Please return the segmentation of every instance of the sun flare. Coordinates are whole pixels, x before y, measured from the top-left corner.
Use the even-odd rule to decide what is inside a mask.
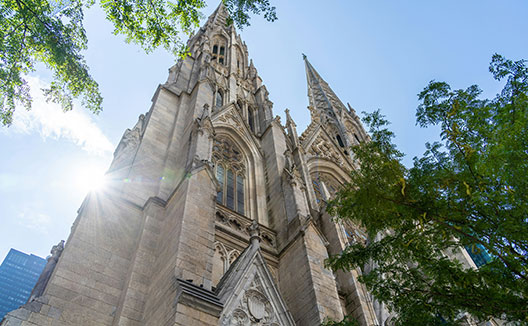
[[[105,185],[106,181],[105,179],[104,170],[92,167],[90,168],[85,168],[80,171],[77,175],[76,180],[77,187],[83,191],[89,192],[92,191],[98,191],[103,189]]]

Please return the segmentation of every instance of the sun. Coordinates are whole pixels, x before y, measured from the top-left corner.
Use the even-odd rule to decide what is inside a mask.
[[[75,181],[77,187],[84,192],[89,192],[98,191],[102,190],[105,186],[106,182],[105,173],[104,169],[93,167],[85,167],[78,172],[76,178],[76,183]]]

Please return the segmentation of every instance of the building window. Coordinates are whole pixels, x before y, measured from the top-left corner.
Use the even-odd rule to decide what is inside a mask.
[[[220,47],[219,62],[220,64],[224,65],[225,52],[225,48],[222,46]]]
[[[226,62],[225,58],[226,56],[226,51],[225,44],[222,40],[217,40],[213,46],[212,55],[212,61],[216,61],[224,66]]]
[[[245,184],[246,176],[245,159],[239,148],[230,140],[225,138],[215,140],[213,148],[213,161],[216,166],[216,175],[220,186],[220,190],[217,195],[217,202],[240,214],[245,214]]]
[[[212,61],[216,61],[217,60],[218,50],[218,45],[214,45],[213,48],[213,52]]]
[[[254,119],[253,110],[252,108],[248,108],[248,122],[250,130],[253,132],[255,131],[254,128]]]
[[[244,181],[243,177],[239,174],[240,175],[237,175],[236,183],[237,191],[237,212],[241,214],[244,214]]]
[[[341,135],[336,135],[336,138],[338,142],[340,147],[345,147],[341,137],[339,136]]]
[[[226,202],[226,206],[231,209],[234,210],[234,196],[235,198],[234,189],[235,188],[234,181],[234,176],[233,172],[230,168],[227,172],[227,181]]]
[[[218,109],[219,108],[223,106],[223,92],[220,90],[219,89],[216,93],[216,101],[215,105]]]
[[[217,195],[217,202],[223,203],[223,196],[224,190],[223,192],[224,186],[224,167],[220,164],[218,165],[217,166],[217,174],[216,174],[218,182],[220,183],[220,190]]]

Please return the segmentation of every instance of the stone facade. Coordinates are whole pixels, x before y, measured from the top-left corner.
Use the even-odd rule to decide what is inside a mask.
[[[188,42],[191,54],[170,68],[168,80],[156,89],[149,112],[140,116],[134,128],[125,131],[107,175],[111,182],[106,191],[90,194],[82,205],[60,258],[40,295],[23,307],[8,314],[1,326],[32,325],[106,325],[111,326],[220,325],[317,326],[326,318],[341,319],[344,314],[352,314],[363,326],[385,324],[378,317],[382,315],[363,286],[357,282],[358,271],[333,273],[322,264],[328,255],[338,253],[351,241],[364,241],[365,237],[354,225],[338,224],[324,210],[326,200],[346,181],[355,161],[346,148],[369,139],[354,110],[344,105],[305,57],[311,123],[300,137],[287,110],[285,126],[273,114],[268,92],[248,55],[247,47],[233,27],[226,25],[227,11],[221,4],[207,22]]]

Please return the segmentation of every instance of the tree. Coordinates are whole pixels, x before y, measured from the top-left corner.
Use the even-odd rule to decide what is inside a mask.
[[[73,98],[81,97],[83,106],[97,114],[102,108],[102,99],[97,83],[92,77],[81,53],[86,49],[87,38],[83,24],[84,10],[94,5],[95,0],[0,0],[0,121],[5,125],[10,125],[16,104],[22,104],[27,110],[32,106],[28,83],[23,76],[35,70],[35,63],[44,63],[53,73],[54,78],[49,89],[43,90],[49,100],[59,103],[65,111],[72,109]],[[206,6],[204,0],[180,0],[173,2],[166,0],[101,0],[99,4],[106,14],[106,18],[114,24],[114,34],[123,34],[128,42],[138,43],[147,53],[161,46],[179,56],[184,56],[186,52],[185,44],[180,39],[181,34],[189,35],[198,24],[201,17],[200,10]],[[271,6],[268,0],[222,0],[231,15],[229,22],[234,23],[240,28],[249,25],[249,13],[262,14],[268,21],[276,20],[275,7]]]
[[[364,120],[370,127],[372,140],[351,148],[360,167],[351,173],[351,180],[329,205],[329,211],[340,219],[350,219],[364,228],[371,239],[366,245],[351,244],[341,254],[329,258],[326,264],[334,270],[370,267],[360,278],[370,292],[396,314],[395,325],[458,325],[462,314],[466,312],[479,320],[494,318],[510,321],[520,325],[528,325],[528,72],[525,60],[514,62],[494,54],[489,68],[495,79],[505,81],[504,89],[493,100],[480,99],[481,90],[475,84],[464,90],[452,90],[447,83],[432,81],[419,95],[420,103],[416,115],[420,127],[440,126],[441,141],[426,145],[427,150],[422,158],[415,158],[412,168],[407,168],[400,162],[403,155],[392,142],[393,133],[386,128],[387,122],[378,111],[368,115]],[[493,257],[492,261],[477,269],[466,266],[453,257],[463,246],[477,252],[483,248]]]

